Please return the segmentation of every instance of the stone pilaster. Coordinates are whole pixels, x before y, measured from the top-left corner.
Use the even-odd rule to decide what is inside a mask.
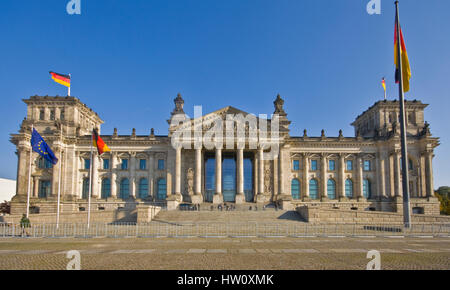
[[[197,195],[201,195],[202,191],[201,189],[202,185],[202,150],[200,149],[195,149],[195,194]]]
[[[327,156],[324,152],[321,156],[321,166],[320,171],[321,169],[321,174],[320,178],[321,182],[320,185],[321,197],[323,200],[327,200],[328,199],[327,188],[327,176],[326,178],[327,170]]]
[[[136,152],[131,152],[130,155],[131,156],[130,163],[130,197],[135,198],[136,198],[136,168],[137,164],[136,159]]]
[[[359,154],[356,160],[357,177],[356,188],[356,197],[359,199],[363,197],[363,163],[362,158]]]
[[[264,149],[260,148],[258,150],[258,179],[259,179],[258,183],[258,187],[259,193],[260,195],[264,194],[264,159],[263,154],[264,156],[263,150]]]
[[[181,195],[181,149],[183,148],[179,147],[177,148],[176,149],[175,168],[175,194],[177,195]]]
[[[303,197],[306,201],[307,200],[310,198],[309,191],[309,155],[306,153],[304,153],[303,156],[303,176],[302,180],[303,190]]]
[[[154,178],[155,166],[154,155],[153,153],[149,153],[148,175],[149,196],[153,199],[155,197],[154,184]]]
[[[216,192],[214,196],[213,197],[213,203],[218,204],[216,203],[221,203],[223,202],[222,189],[222,149],[216,149],[215,157],[216,165],[216,174],[215,178],[216,186]]]
[[[401,173],[400,155],[399,151],[397,151],[394,153],[394,157],[395,183],[395,197],[402,197],[402,192]]]
[[[339,166],[338,185],[338,190],[339,200],[345,199],[345,154],[341,153],[339,157]]]
[[[243,203],[245,202],[244,189],[244,158],[243,149],[237,149],[237,167],[238,183],[237,190],[236,203],[238,204]]]
[[[432,151],[428,151],[427,153],[426,151],[426,170],[427,174],[426,175],[426,188],[427,186],[426,195],[428,197],[433,197],[434,195],[434,182],[432,164],[433,153]]]

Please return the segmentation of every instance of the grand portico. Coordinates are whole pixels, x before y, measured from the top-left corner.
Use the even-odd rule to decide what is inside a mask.
[[[61,182],[62,210],[67,212],[84,210],[89,189],[89,169],[92,161],[92,194],[95,209],[101,210],[163,201],[175,209],[178,203],[264,203],[275,202],[287,209],[305,205],[335,208],[401,212],[402,202],[400,159],[400,141],[398,121],[399,107],[397,101],[378,101],[352,123],[355,128],[355,137],[344,137],[341,130],[336,137],[326,136],[324,129],[321,136],[310,137],[305,130],[301,136],[291,135],[283,100],[279,95],[274,102],[275,110],[271,116],[256,116],[232,107],[227,107],[211,113],[190,118],[183,112],[184,100],[179,94],[174,101],[175,107],[170,117],[168,135],[156,135],[152,128],[149,135],[136,135],[134,128],[131,135],[119,135],[116,128],[112,135],[101,135],[112,151],[90,160],[90,133],[93,128],[101,129],[102,119],[75,97],[44,97],[34,96],[23,101],[28,105],[27,116],[21,124],[19,133],[12,135],[11,141],[17,146],[18,162],[17,190],[11,207],[14,213],[24,212],[28,183],[28,166],[30,150],[30,129],[33,124],[61,160],[53,167],[33,153],[31,171],[31,205],[40,212],[54,212],[59,183],[59,166],[62,166]],[[434,148],[439,145],[439,139],[431,136],[429,126],[424,120],[425,105],[419,101],[407,101],[406,106],[407,112],[410,185],[413,209],[416,213],[439,214],[439,205],[434,197],[432,161]]]

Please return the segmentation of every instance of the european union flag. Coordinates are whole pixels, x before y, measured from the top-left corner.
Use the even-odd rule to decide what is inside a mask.
[[[51,149],[48,145],[36,130],[33,127],[33,130],[31,140],[31,144],[33,151],[37,152],[38,153],[44,158],[53,164],[57,164],[58,160]]]

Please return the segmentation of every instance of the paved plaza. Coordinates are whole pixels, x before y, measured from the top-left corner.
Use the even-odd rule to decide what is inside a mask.
[[[114,239],[110,238],[72,239],[27,239],[17,238],[0,239],[0,269],[47,269],[64,270],[69,261],[66,257],[66,253],[71,250],[78,250],[81,255],[81,269],[156,269],[193,270],[197,269],[214,270],[234,270],[238,269],[253,270],[308,269],[343,269],[364,270],[369,260],[366,253],[370,250],[378,250],[381,255],[381,269],[450,269],[450,238],[347,238],[333,237],[335,238],[151,238],[130,238]]]

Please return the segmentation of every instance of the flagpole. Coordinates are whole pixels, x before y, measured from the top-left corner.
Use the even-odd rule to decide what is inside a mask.
[[[396,14],[397,50],[397,54],[399,74],[399,88],[400,110],[401,139],[402,171],[402,180],[403,200],[403,204],[404,226],[408,229],[411,225],[410,201],[409,194],[409,180],[407,164],[408,163],[406,131],[405,112],[404,94],[403,81],[403,74],[401,52],[401,40],[399,14],[399,6],[398,8],[399,1],[395,1],[396,9]]]
[[[70,83],[68,87],[68,95],[70,98],[71,92],[71,80],[70,81]],[[70,73],[69,75],[70,79],[71,79],[71,75]]]
[[[28,184],[27,197],[27,201],[26,216],[28,219],[29,215],[30,200],[31,182],[31,171],[32,159],[32,155],[33,151],[32,150],[32,145],[30,148],[29,164],[28,173]],[[32,123],[31,130],[31,137],[32,139],[33,128],[34,130],[34,126]],[[31,143],[31,138],[30,141]]]
[[[87,226],[89,230],[90,222],[90,218],[91,202],[92,184],[92,170],[93,156],[92,137],[91,135],[90,146],[90,160],[89,179],[89,186],[88,205],[88,217]]]
[[[60,212],[60,204],[61,186],[62,168],[62,142],[63,144],[62,137],[62,125],[61,123],[60,134],[60,149],[59,168],[58,187],[57,207],[57,217],[56,226],[57,230],[59,228]]]

